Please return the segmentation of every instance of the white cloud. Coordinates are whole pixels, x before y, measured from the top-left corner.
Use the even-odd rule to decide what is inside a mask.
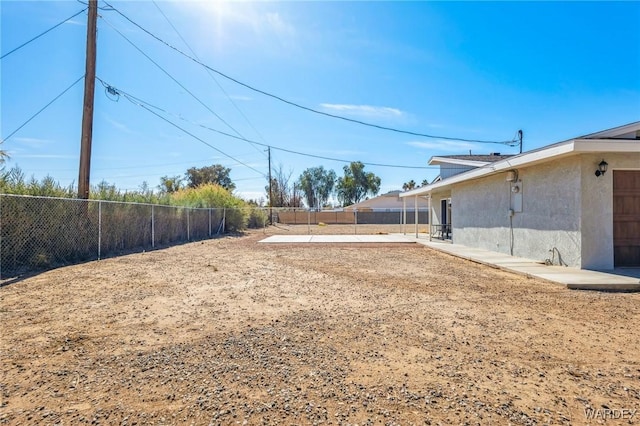
[[[267,13],[262,16],[262,27],[269,31],[273,32],[281,36],[294,36],[296,32],[294,27],[283,19],[279,13]]]
[[[293,46],[297,32],[295,26],[282,13],[267,9],[273,9],[273,4],[265,2],[196,1],[180,2],[180,7],[184,7],[197,14],[201,22],[204,33],[201,38],[207,40],[212,40],[217,49],[230,48],[235,49],[239,46],[255,45],[259,42],[261,46],[269,45],[275,38],[277,46]]]
[[[23,155],[19,154],[14,156],[16,159],[21,158],[31,158],[36,159],[40,158],[45,159],[74,159],[79,157],[75,155],[50,154],[25,154]]]
[[[81,26],[86,26],[86,22],[71,20],[69,20],[65,22],[65,24]]]
[[[18,142],[24,145],[31,147],[40,147],[51,143],[54,141],[47,139],[36,138],[22,137],[14,137],[13,140],[14,142]]]
[[[448,151],[454,151],[469,150],[477,148],[475,144],[467,142],[459,141],[454,141],[439,139],[427,142],[419,141],[411,141],[406,143],[407,145],[418,148],[427,150]]]
[[[406,114],[397,108],[377,106],[365,105],[341,104],[335,104],[323,103],[319,106],[324,109],[335,113],[339,113],[347,115],[351,115],[382,118],[398,118],[402,117]]]
[[[122,123],[113,119],[107,115],[104,115],[104,119],[115,128],[125,133],[134,134],[134,130],[133,132],[129,127]]]

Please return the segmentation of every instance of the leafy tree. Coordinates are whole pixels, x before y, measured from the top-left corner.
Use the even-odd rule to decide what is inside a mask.
[[[219,185],[231,192],[235,189],[235,185],[231,180],[229,176],[231,169],[218,164],[199,168],[193,167],[188,169],[185,176],[188,182],[188,188],[195,188],[204,184],[210,183]]]
[[[427,186],[429,183],[427,179],[424,179],[421,184],[421,186]]]
[[[178,175],[174,176],[162,176],[160,179],[161,183],[158,187],[162,193],[170,194],[180,190],[184,188],[184,178]]]
[[[380,189],[381,179],[372,172],[364,173],[364,164],[361,162],[351,162],[349,166],[343,166],[344,176],[337,179],[337,195],[343,206],[346,206],[357,203],[364,199],[368,195],[376,195]]]
[[[5,150],[0,150],[0,170],[3,170],[4,168],[4,164],[7,158],[9,157]],[[2,143],[1,141],[0,143]]]
[[[282,164],[280,164],[277,169],[273,170],[272,174],[271,189],[271,195],[269,185],[264,188],[267,195],[267,201],[272,195],[271,206],[274,207],[300,207],[300,197],[298,194],[298,189],[295,184],[292,186],[290,183],[292,171],[284,172]]]
[[[406,191],[414,189],[416,186],[416,184],[414,180],[413,179],[408,182],[404,183],[402,187],[404,191]]]
[[[336,173],[332,170],[325,170],[323,166],[306,169],[300,176],[298,181],[298,185],[302,191],[306,202],[309,208],[320,210],[326,203],[334,189],[336,178]]]

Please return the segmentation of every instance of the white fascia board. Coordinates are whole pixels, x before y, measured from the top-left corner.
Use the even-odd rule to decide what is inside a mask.
[[[588,139],[575,139],[535,150],[492,163],[480,168],[474,169],[426,186],[402,193],[398,196],[403,197],[426,195],[434,190],[445,188],[453,184],[475,179],[489,175],[548,161],[579,153],[633,153],[640,152],[640,140]]]
[[[444,157],[432,157],[428,163],[429,165],[448,164],[460,165],[476,167],[481,167],[491,163],[490,162],[459,159],[448,158]]]
[[[576,144],[575,151],[583,153],[591,153],[602,152],[600,153],[640,152],[640,140],[605,139],[576,139]]]
[[[616,136],[623,135],[635,132],[640,131],[640,121],[636,122],[610,129],[583,136],[579,139],[592,139],[611,138],[615,138]]]
[[[454,184],[513,169],[525,165],[529,165],[568,155],[572,153],[574,149],[574,140],[554,145],[543,149],[507,158],[507,159],[491,163],[483,167],[464,172],[438,182],[400,194],[400,197],[404,197],[420,195],[426,195],[434,190],[444,188]]]

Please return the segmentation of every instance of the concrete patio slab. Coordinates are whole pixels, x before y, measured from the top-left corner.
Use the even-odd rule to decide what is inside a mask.
[[[417,238],[413,235],[397,234],[386,234],[382,235],[273,235],[258,242],[263,243],[410,243],[417,243],[451,255],[496,268],[561,284],[570,289],[595,290],[602,291],[640,291],[640,270],[636,272],[626,269],[618,275],[616,271],[604,272],[587,270],[558,266],[549,266],[540,261],[530,259],[515,257],[506,254],[440,241],[429,241],[427,236],[421,235]]]
[[[416,241],[401,234],[381,234],[377,235],[274,235],[259,241],[259,243],[347,243],[416,243]]]
[[[408,237],[425,246],[459,257],[479,263],[527,276],[535,277],[564,285],[570,289],[609,291],[640,291],[640,277],[628,270],[623,271],[624,275],[612,271],[602,272],[558,266],[550,266],[535,260],[510,256],[505,254],[439,241],[430,241],[426,238]]]

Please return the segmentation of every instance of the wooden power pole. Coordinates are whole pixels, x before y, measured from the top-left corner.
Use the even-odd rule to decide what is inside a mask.
[[[271,161],[271,153],[270,146],[268,146],[268,163],[269,171],[268,169],[269,189],[269,224],[272,225],[272,217],[273,219],[272,212],[272,201],[273,195],[272,182]]]
[[[97,0],[88,0],[88,7],[87,41],[86,46],[86,63],[85,82],[81,142],[78,188],[78,198],[83,199],[89,199],[90,177],[90,167],[94,103],[96,64],[96,43],[97,21]]]

